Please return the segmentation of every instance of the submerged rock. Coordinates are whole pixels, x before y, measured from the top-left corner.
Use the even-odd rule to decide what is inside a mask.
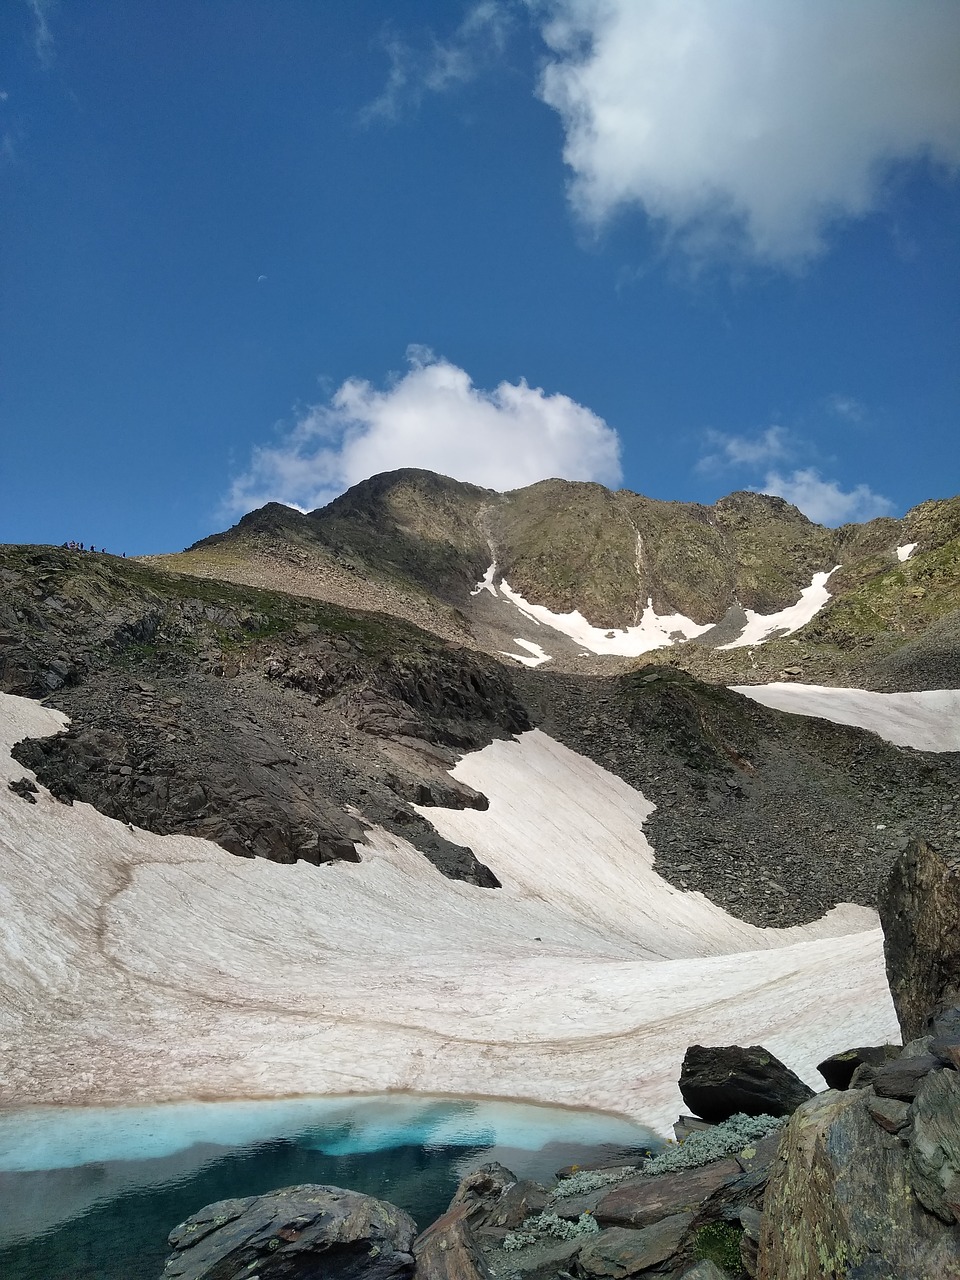
[[[321,1275],[326,1280],[402,1280],[414,1273],[413,1243],[417,1226],[406,1212],[384,1201],[336,1187],[303,1183],[259,1196],[215,1202],[190,1217],[170,1234],[169,1241],[174,1250],[165,1267],[162,1280],[251,1280],[255,1274],[261,1280],[313,1280]]]

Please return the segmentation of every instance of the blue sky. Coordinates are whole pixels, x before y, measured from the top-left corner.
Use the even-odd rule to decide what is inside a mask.
[[[891,512],[960,490],[957,430],[960,245],[960,1],[948,0],[566,0],[396,3],[392,0],[56,0],[9,0],[0,13],[0,541],[87,541],[129,554],[178,549],[271,498],[311,508],[372,471],[423,465],[500,489],[556,474],[622,485],[655,497],[709,502],[737,487],[780,492],[829,524]]]

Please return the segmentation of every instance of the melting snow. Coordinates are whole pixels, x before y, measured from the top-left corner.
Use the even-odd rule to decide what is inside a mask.
[[[733,686],[734,690],[768,707],[870,730],[893,744],[929,751],[960,751],[960,691],[946,690],[899,693],[882,693],[843,688],[777,682],[765,685]]]
[[[544,606],[530,604],[504,580],[500,584],[500,592],[527,617],[536,622],[543,623],[564,634],[593,653],[626,656],[638,656],[647,652],[673,644],[678,635],[685,640],[707,632],[713,624],[699,625],[680,614],[657,616],[650,599],[638,625],[614,630],[592,626],[579,611],[557,615]]]
[[[487,570],[482,580],[470,593],[475,596],[486,589],[495,599],[500,595],[515,605],[526,618],[539,625],[545,624],[567,636],[593,654],[634,657],[702,635],[711,629],[714,623],[697,624],[682,614],[657,615],[650,597],[637,625],[613,630],[592,626],[578,610],[565,614],[556,614],[544,606],[530,603],[504,579],[496,586],[494,579],[497,567],[494,562]],[[810,586],[804,589],[797,603],[771,615],[762,615],[747,609],[744,629],[737,639],[718,648],[731,649],[759,644],[775,633],[789,635],[808,623],[831,597],[825,583],[840,565],[829,571],[815,574]],[[515,654],[506,654],[530,665],[528,661]]]
[[[900,562],[904,562],[910,559],[918,544],[919,543],[913,542],[896,547],[897,556]]]
[[[84,804],[60,805],[42,787],[33,806],[5,786],[27,772],[6,754],[13,741],[60,730],[64,717],[23,698],[0,698],[0,888],[4,925],[0,940],[0,1104],[152,1102],[203,1096],[233,1098],[398,1090],[507,1097],[620,1111],[665,1130],[678,1111],[678,1067],[688,1043],[762,1042],[814,1084],[817,1060],[850,1045],[896,1039],[897,1025],[885,980],[880,932],[872,911],[843,906],[810,926],[780,931],[755,929],[657,877],[641,826],[652,805],[622,781],[536,731],[464,758],[455,772],[490,796],[488,812],[428,810],[425,815],[444,834],[470,843],[504,883],[496,892],[445,879],[406,841],[373,827],[360,864],[291,865],[234,857],[205,840],[133,830]]]
[[[811,585],[803,590],[797,603],[771,615],[760,615],[749,609],[745,610],[747,622],[740,636],[730,643],[717,647],[722,651],[761,643],[775,633],[789,635],[806,625],[831,598],[826,586],[828,579],[841,566],[837,565],[829,571],[814,574]]]
[[[486,571],[483,578],[470,593],[473,596],[477,596],[483,591],[487,591],[496,598],[497,594],[497,590],[493,580],[497,567],[496,562],[493,562]]]
[[[534,668],[544,663],[552,660],[552,655],[546,654],[540,645],[515,636],[514,643],[528,650],[528,656],[505,651],[500,651],[503,655],[511,658],[528,667]]]

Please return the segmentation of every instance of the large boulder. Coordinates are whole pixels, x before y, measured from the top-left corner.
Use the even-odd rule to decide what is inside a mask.
[[[476,1232],[489,1228],[512,1230],[519,1228],[526,1219],[542,1212],[546,1207],[549,1197],[545,1188],[534,1181],[517,1179],[516,1175],[498,1163],[490,1163],[470,1173],[461,1181],[449,1208],[464,1206],[469,1227]]]
[[[738,1178],[743,1170],[737,1160],[728,1158],[696,1168],[636,1179],[614,1188],[599,1200],[593,1215],[600,1224],[639,1228],[647,1226],[665,1217],[695,1208],[726,1183]]]
[[[960,862],[920,840],[914,840],[895,864],[878,905],[884,936],[884,951],[888,981],[905,1043],[925,1034],[932,1009],[960,1000]]]
[[[387,1202],[337,1187],[303,1184],[257,1196],[216,1202],[195,1213],[171,1233],[169,1241],[174,1251],[165,1265],[163,1280],[251,1280],[255,1274],[260,1280],[380,1280],[406,1280],[414,1271],[413,1243],[417,1226],[408,1214]]]
[[[588,1276],[617,1280],[658,1267],[676,1255],[683,1243],[692,1219],[690,1214],[677,1214],[663,1219],[640,1230],[613,1227],[603,1231],[581,1249],[578,1258],[578,1270]]]
[[[719,1123],[736,1114],[786,1116],[812,1096],[813,1092],[796,1074],[765,1048],[758,1046],[745,1047],[733,1046],[712,1047],[693,1045],[687,1049],[682,1065],[679,1087],[685,1103],[695,1114],[710,1122]]]
[[[868,1106],[871,1089],[827,1092],[814,1097],[795,1112],[783,1133],[766,1192],[756,1267],[758,1280],[918,1280],[960,1280],[960,1241],[957,1230],[923,1208],[915,1193],[921,1184],[945,1211],[955,1194],[954,1174],[943,1175],[946,1153],[943,1132],[936,1124],[928,1126],[924,1170],[914,1169],[909,1145],[876,1121]],[[936,1075],[954,1074],[940,1068]]]
[[[900,1046],[890,1045],[858,1047],[834,1054],[817,1064],[817,1069],[826,1082],[828,1088],[842,1091],[850,1087],[853,1078],[859,1067],[866,1065],[877,1068],[888,1059],[899,1055]]]

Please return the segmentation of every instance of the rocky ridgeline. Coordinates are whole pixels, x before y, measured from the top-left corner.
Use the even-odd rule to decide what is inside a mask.
[[[679,1089],[693,1116],[681,1117],[675,1129],[680,1140],[634,1167],[562,1169],[551,1187],[518,1178],[500,1164],[488,1164],[464,1177],[446,1213],[419,1235],[409,1217],[394,1206],[338,1188],[307,1185],[209,1206],[175,1229],[163,1280],[265,1280],[316,1277],[349,1280],[413,1277],[422,1280],[624,1280],[629,1277],[671,1280],[958,1280],[960,1266],[960,865],[917,841],[897,864],[882,905],[888,975],[905,1039],[920,1030],[905,1046],[870,1046],[835,1055],[819,1065],[829,1090],[816,1094],[764,1048],[691,1046],[683,1063]]]
[[[357,860],[366,829],[350,810],[411,840],[446,875],[490,888],[499,882],[469,851],[441,839],[413,808],[412,803],[484,806],[486,799],[448,776],[459,754],[528,727],[529,721],[503,666],[482,654],[452,645],[393,618],[325,605],[280,594],[179,576],[106,557],[42,548],[0,549],[0,691],[44,698],[72,717],[67,734],[20,743],[14,753],[61,801],[88,801],[107,815],[161,834],[182,833],[209,838],[239,856],[262,856],[278,862]]]
[[[960,611],[960,498],[924,502],[897,521],[888,517],[831,530],[813,523],[781,498],[749,492],[732,493],[712,505],[655,500],[595,484],[550,479],[504,495],[418,469],[403,469],[366,479],[321,509],[305,514],[275,503],[250,513],[231,529],[203,540],[168,562],[180,569],[269,585],[272,562],[278,586],[290,582],[292,565],[309,565],[314,581],[297,588],[343,604],[345,590],[363,593],[355,601],[462,636],[480,619],[469,593],[492,560],[515,591],[559,614],[578,609],[596,627],[632,626],[650,598],[658,615],[679,613],[703,625],[743,616],[742,608],[768,614],[795,603],[815,573],[842,566],[829,582],[833,599],[807,633],[813,650],[801,664],[808,680],[839,678],[856,669],[859,683],[883,688],[884,672],[872,668],[949,611]],[[697,644],[682,646],[683,660],[700,677],[742,684],[754,667],[745,649],[717,655]],[[918,670],[949,680],[957,672],[954,649],[917,655]],[[797,653],[781,652],[773,665],[761,650],[758,660],[766,680],[797,664]],[[704,646],[732,639],[738,629],[704,637]],[[900,561],[895,550],[906,543],[917,546],[909,561]],[[505,605],[501,620],[505,628],[519,615]]]

